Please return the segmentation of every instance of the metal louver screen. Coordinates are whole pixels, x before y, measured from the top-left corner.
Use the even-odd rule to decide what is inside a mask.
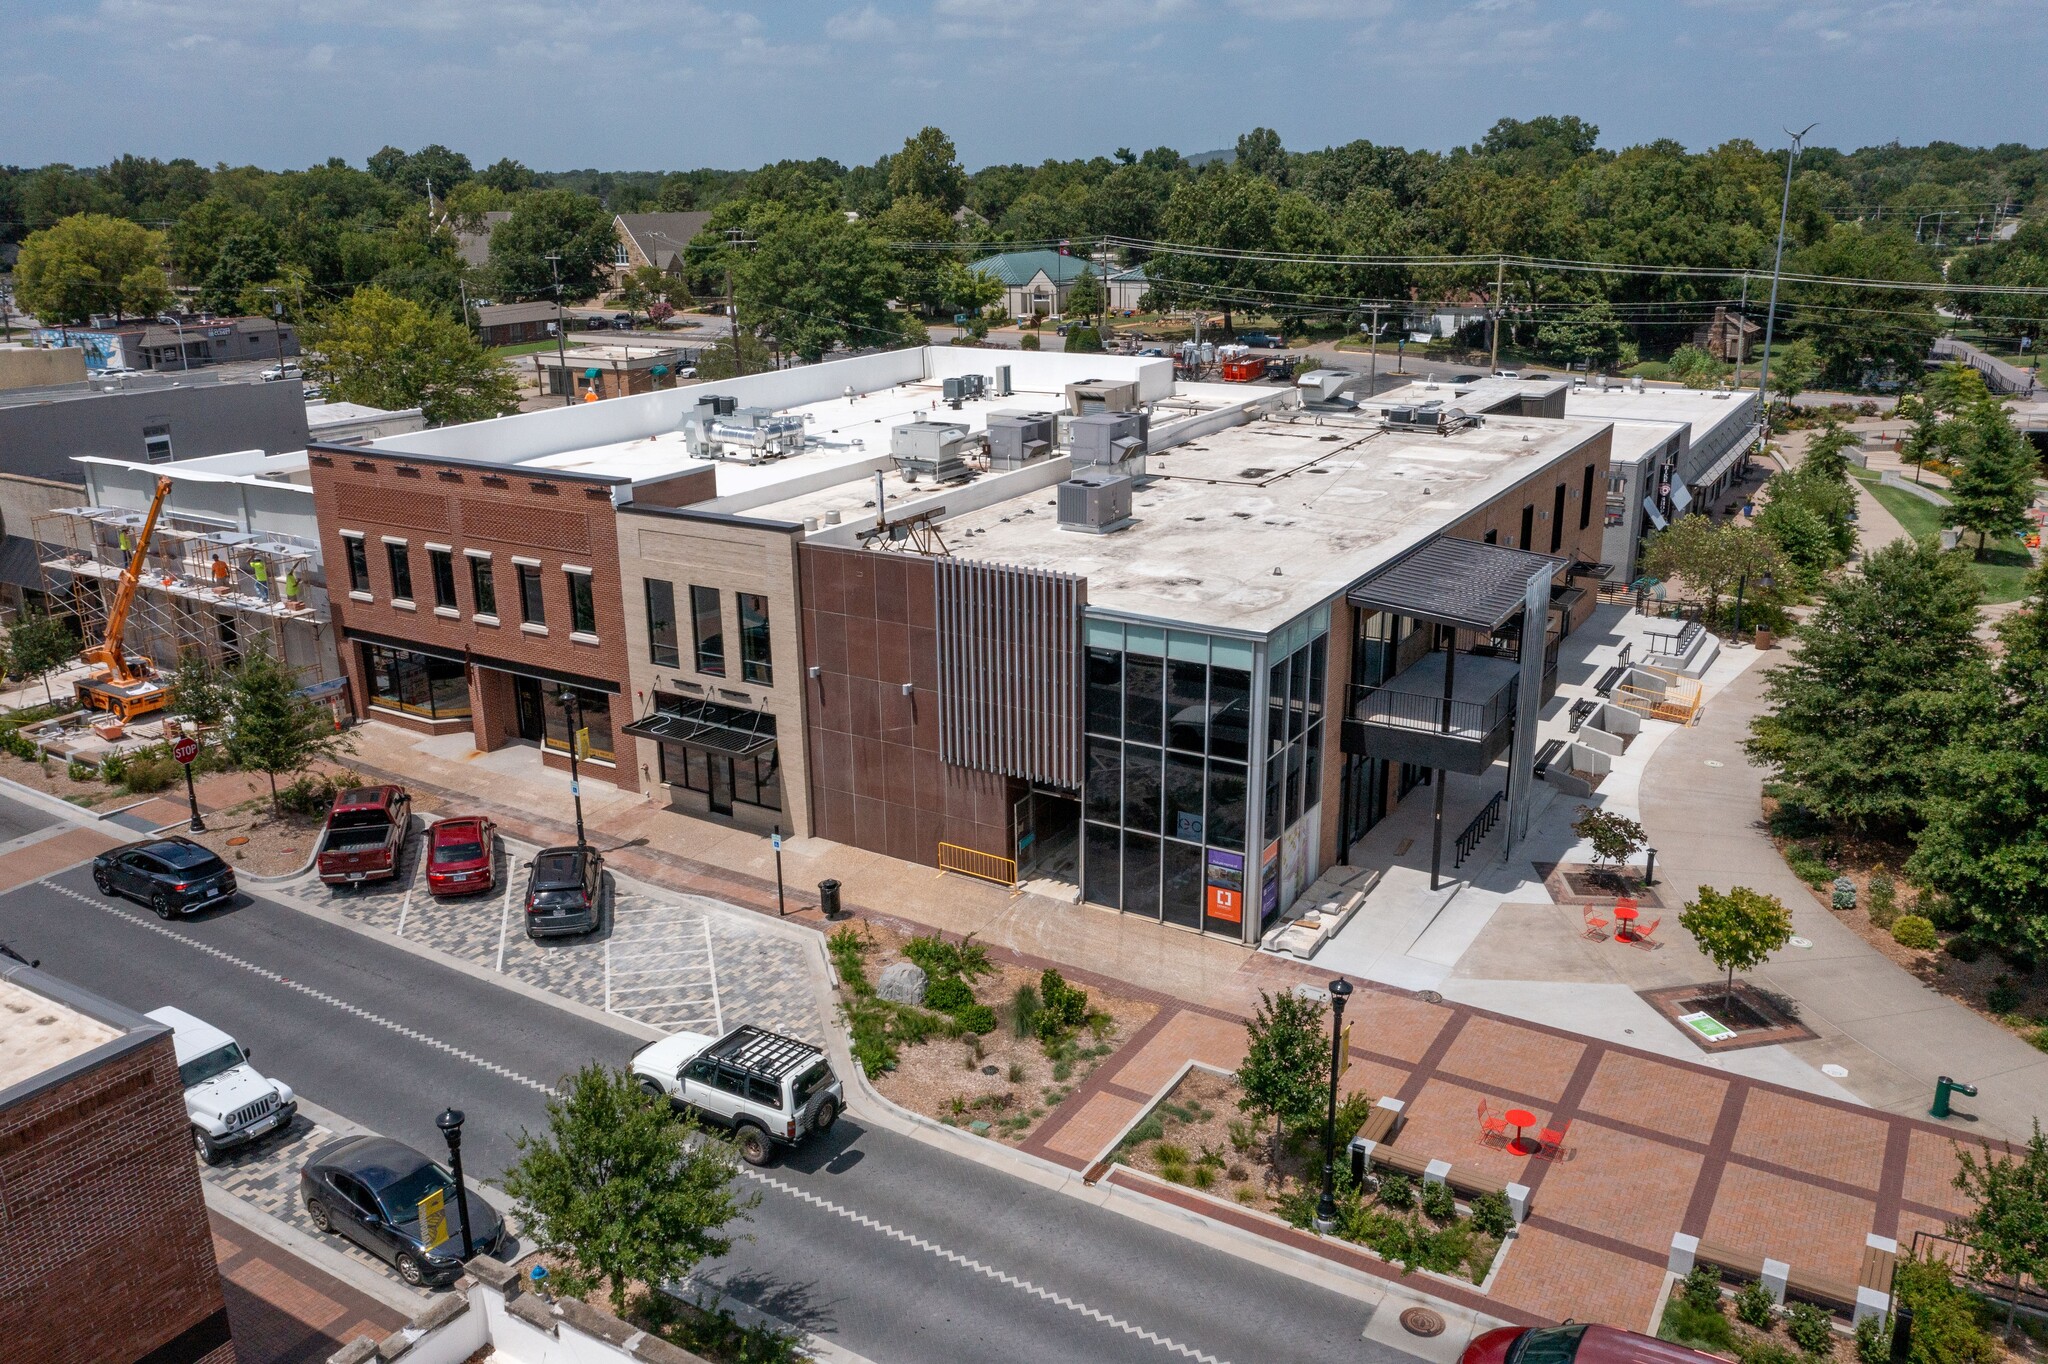
[[[1053,572],[944,559],[935,562],[941,758],[954,765],[1069,789],[1079,786],[1079,681],[1078,632],[1084,593],[1081,579]]]

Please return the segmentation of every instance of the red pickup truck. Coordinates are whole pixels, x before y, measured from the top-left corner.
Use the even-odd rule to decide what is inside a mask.
[[[392,785],[347,789],[338,794],[327,818],[315,860],[320,880],[332,884],[356,884],[395,877],[400,865],[400,854],[409,826],[412,799],[403,787]]]

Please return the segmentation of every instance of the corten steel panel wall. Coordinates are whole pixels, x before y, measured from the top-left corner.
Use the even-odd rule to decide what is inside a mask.
[[[615,767],[586,763],[584,772],[631,790],[641,789],[635,741],[617,731],[632,715],[626,622],[621,596],[617,529],[610,482],[546,471],[454,465],[385,452],[317,448],[308,456],[332,605],[357,713],[426,732],[445,733],[461,728],[371,708],[361,649],[350,633],[412,643],[470,657],[471,728],[479,749],[494,750],[518,736],[512,689],[497,668],[584,679],[612,692]],[[589,568],[597,629],[595,643],[571,638],[567,565]],[[523,631],[514,557],[538,560],[547,634]],[[452,547],[458,615],[437,614],[426,544]],[[489,551],[494,574],[498,625],[477,620],[467,550]],[[409,545],[413,609],[394,606],[384,537],[404,538]],[[351,592],[344,531],[362,533],[367,551],[371,601],[358,600]],[[567,770],[567,756],[547,749],[546,764]]]
[[[225,1308],[170,1035],[167,1030],[0,1111],[0,1359],[48,1364],[128,1364],[174,1343],[164,1358],[232,1364]]]
[[[1085,584],[1072,575],[951,559],[936,560],[941,756],[952,764],[1064,788],[1079,788],[1080,721],[1077,640]]]
[[[804,623],[804,659],[821,674],[806,681],[812,807],[817,835],[909,861],[933,864],[941,840],[1004,856],[1013,855],[1010,804],[1024,783],[955,766],[942,760],[938,695],[938,635],[936,561],[922,556],[805,545],[798,552]]]
[[[797,587],[797,547],[802,527],[683,511],[666,513],[640,503],[637,499],[622,508],[618,521],[634,717],[648,713],[656,690],[706,698],[775,715],[784,807],[780,812],[735,804],[734,822],[765,830],[775,823],[798,836],[816,833],[809,796],[804,719],[806,682]],[[768,607],[771,679],[768,685],[746,680],[741,667],[738,593],[762,594]],[[727,669],[723,676],[698,671],[689,596],[693,584],[718,590]],[[648,578],[671,583],[676,611],[677,663],[656,665],[651,654],[645,585]],[[640,743],[642,789],[659,790],[658,742]],[[708,802],[698,793],[671,787],[670,804],[691,814],[708,814]],[[703,690],[691,693],[685,681]]]

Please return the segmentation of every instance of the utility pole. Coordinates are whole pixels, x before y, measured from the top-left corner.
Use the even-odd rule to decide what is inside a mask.
[[[734,356],[735,376],[746,375],[745,361],[741,348],[740,333],[733,281],[730,250],[754,244],[754,239],[743,238],[739,228],[728,228],[727,233],[728,253],[725,271],[726,285],[726,298]]]
[[[1734,379],[1734,389],[1739,392],[1742,386],[1742,370],[1746,355],[1746,306],[1749,283],[1749,275],[1745,272],[1742,279],[1741,301],[1739,305],[1737,334],[1738,350]]]
[[[1377,341],[1379,329],[1378,318],[1381,306],[1375,302],[1371,307],[1370,372],[1368,396],[1376,395],[1377,357]]]
[[[1501,301],[1504,290],[1505,257],[1497,257],[1497,276],[1493,297],[1490,369],[1497,370],[1499,366],[1498,358],[1501,315]]]
[[[566,366],[566,350],[565,339],[566,325],[562,302],[562,288],[559,276],[560,252],[550,252],[545,257],[550,263],[557,309],[556,332],[558,344],[558,381],[564,385],[564,405],[574,405],[574,383],[570,380]]]
[[[1789,214],[1789,195],[1793,172],[1805,136],[1817,122],[1795,133],[1785,129],[1790,139],[1781,206],[1781,216],[1777,234],[1771,291],[1767,317],[1764,353],[1760,364],[1759,381],[1760,405],[1768,405],[1768,377],[1774,338],[1775,313],[1777,304],[1787,219]]]

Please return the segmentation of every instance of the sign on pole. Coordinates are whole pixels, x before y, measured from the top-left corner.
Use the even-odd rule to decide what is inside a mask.
[[[590,756],[590,729],[586,726],[578,729],[575,734],[575,740],[577,756],[581,760],[588,760]]]
[[[421,1238],[427,1249],[431,1250],[446,1241],[450,1235],[443,1190],[435,1190],[421,1199],[418,1205]]]
[[[177,762],[188,765],[195,760],[199,752],[199,742],[194,736],[182,735],[173,742],[172,755]]]

